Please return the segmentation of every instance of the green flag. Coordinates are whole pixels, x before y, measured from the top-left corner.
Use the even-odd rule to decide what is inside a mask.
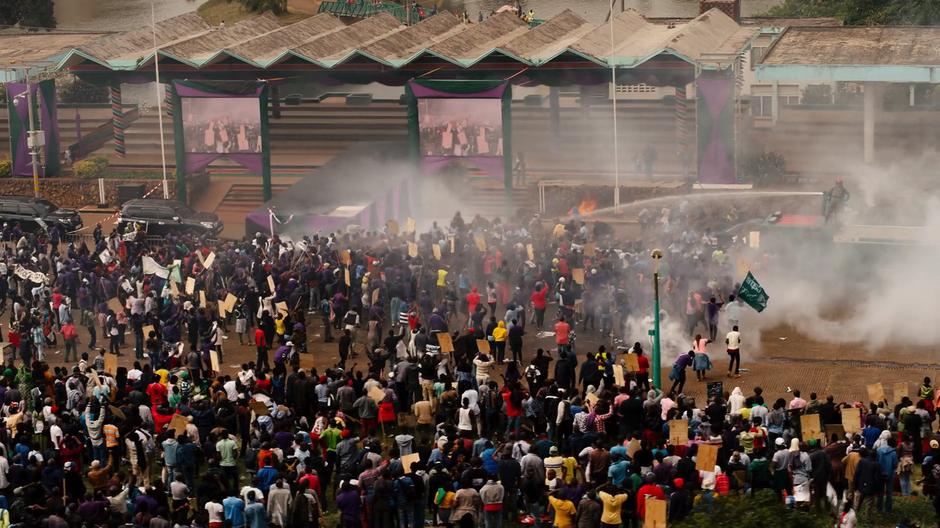
[[[758,282],[749,271],[747,275],[737,291],[738,298],[742,300],[753,308],[758,312],[762,312],[766,308],[769,297],[762,286]]]

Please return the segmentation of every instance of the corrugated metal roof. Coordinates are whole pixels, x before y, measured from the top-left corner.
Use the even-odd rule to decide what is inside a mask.
[[[390,15],[381,15],[349,25],[333,15],[320,14],[283,27],[268,15],[261,15],[224,28],[212,28],[196,15],[190,14],[157,23],[159,54],[199,68],[227,55],[261,69],[272,67],[290,56],[328,69],[357,54],[387,66],[399,69],[427,53],[467,69],[493,53],[506,55],[526,66],[539,66],[566,52],[577,54],[602,66],[635,67],[662,53],[673,54],[691,63],[701,61],[708,67],[731,59],[742,51],[757,32],[756,28],[743,28],[716,8],[685,23],[664,25],[651,22],[632,10],[617,14],[610,23],[593,24],[566,10],[533,29],[511,13],[507,12],[491,16],[481,23],[466,24],[447,10],[411,26],[403,27]],[[134,69],[152,61],[152,35],[149,27],[103,38],[73,50],[60,65],[60,69],[88,60],[119,70]],[[613,50],[611,44],[611,27],[613,31]]]
[[[831,28],[809,27],[792,27],[784,32],[764,56],[761,65],[820,65],[899,66],[940,66],[940,27],[837,27]]]

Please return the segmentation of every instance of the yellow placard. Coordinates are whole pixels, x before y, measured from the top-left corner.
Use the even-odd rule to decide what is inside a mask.
[[[560,237],[564,235],[566,230],[564,224],[556,224],[553,229],[552,234],[553,237]]]
[[[485,252],[487,248],[485,237],[482,235],[475,235],[474,238],[475,244],[478,250],[482,252]]]
[[[861,431],[861,418],[859,410],[855,408],[843,408],[841,411],[841,420],[843,428],[846,433],[857,433]]]
[[[231,293],[228,293],[224,301],[225,309],[228,312],[233,312],[235,305],[237,301],[237,297]]]
[[[349,268],[345,268],[344,271],[344,280],[347,287],[351,287],[351,281],[350,272]]]
[[[185,434],[188,420],[185,416],[179,414],[175,414],[172,418],[168,426],[168,430],[173,429],[175,432],[175,436],[178,437]]]
[[[591,242],[585,244],[583,248],[583,255],[590,257],[594,257],[596,254],[596,247],[595,243]]]
[[[801,436],[803,441],[807,441],[814,439],[825,440],[825,435],[821,428],[819,416],[818,414],[808,414],[800,416],[801,428]]]
[[[410,454],[401,456],[400,461],[402,465],[404,473],[409,474],[412,472],[411,469],[412,464],[420,462],[420,453],[412,453]]]
[[[667,504],[665,500],[657,499],[649,496],[645,501],[644,528],[667,528]]]
[[[349,250],[342,250],[340,253],[340,261],[343,265],[348,266],[351,264],[351,254]]]
[[[220,372],[220,366],[218,354],[217,350],[210,350],[210,361],[212,370],[217,373]]]
[[[388,233],[392,236],[397,236],[399,232],[399,223],[395,220],[389,220],[386,225]]]
[[[594,393],[589,393],[585,398],[585,399],[589,406],[589,408],[593,409],[596,405],[599,400],[599,397]]]
[[[275,284],[275,283],[272,276],[268,275],[267,278],[267,282],[270,293],[272,294],[276,291]]]
[[[204,267],[208,269],[209,268],[211,268],[216,258],[216,254],[213,252],[211,252],[204,262]]]
[[[205,293],[203,290],[199,290],[199,299],[200,307],[206,307],[207,305],[207,301]]]
[[[409,257],[414,258],[418,257],[418,247],[416,243],[412,242],[408,242],[407,245],[407,249]]]
[[[442,257],[440,246],[436,243],[435,242],[432,246],[432,252],[435,259],[439,261],[443,258]]]
[[[118,364],[118,356],[115,354],[107,353],[104,357],[104,371],[114,376],[115,376],[117,372]]]
[[[873,384],[867,385],[867,390],[870,402],[878,403],[886,399],[883,386],[881,382]]]
[[[696,469],[700,471],[715,472],[715,468],[717,461],[719,446],[711,444],[699,444],[696,459]]]
[[[533,244],[532,246],[531,242],[530,244],[526,244],[526,248],[528,259],[534,261],[535,257]]]
[[[414,233],[416,230],[416,222],[414,218],[408,217],[406,221],[404,232],[407,233]]]
[[[279,302],[275,304],[275,305],[277,312],[285,316],[287,316],[289,312],[288,307],[286,302]]]
[[[635,439],[631,439],[627,447],[627,455],[632,459],[635,454],[641,449],[641,445],[640,441],[634,438]]]
[[[670,430],[669,440],[672,445],[686,445],[688,442],[688,421],[683,419],[678,420],[669,420],[669,432]]]
[[[637,354],[632,353],[628,353],[624,355],[627,370],[630,372],[638,372],[639,370],[638,358]]]
[[[179,291],[177,285],[175,281],[170,281],[170,286],[171,294],[174,298],[179,296]]]
[[[490,350],[489,344],[487,340],[476,340],[478,352],[482,354],[489,354]]]
[[[576,284],[583,285],[585,280],[584,269],[582,268],[575,268],[571,270],[573,279]]]
[[[613,368],[614,376],[616,384],[621,387],[626,385],[623,367],[619,365],[614,365]]]
[[[385,399],[386,395],[385,391],[379,387],[373,386],[368,392],[368,396],[377,404],[381,403]]]
[[[450,252],[451,254],[455,253],[455,239],[454,237],[450,237],[449,240],[450,248]]]
[[[195,291],[196,282],[194,278],[188,277],[185,284],[185,291],[187,295],[192,295]]]
[[[150,332],[155,332],[155,329],[153,325],[147,325],[142,327],[142,333],[145,339],[149,338]]]
[[[254,399],[249,401],[249,406],[256,416],[266,416],[270,414],[270,408],[262,402]]]
[[[454,352],[454,347],[452,338],[450,334],[446,332],[441,332],[436,334],[440,348],[442,353],[450,353]]]

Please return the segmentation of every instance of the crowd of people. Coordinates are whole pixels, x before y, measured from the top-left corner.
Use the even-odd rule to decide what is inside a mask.
[[[4,229],[0,302],[8,320],[0,385],[0,520],[30,526],[241,527],[337,525],[346,528],[418,528],[426,525],[501,527],[505,521],[562,528],[640,526],[649,514],[673,523],[719,508],[726,494],[771,493],[798,509],[825,504],[840,528],[855,527],[857,508],[892,510],[896,475],[902,495],[912,495],[914,467],[920,465],[924,492],[937,498],[940,449],[933,438],[934,390],[926,378],[915,395],[892,402],[840,402],[828,394],[767,400],[761,390],[686,389],[685,370],[690,366],[704,378],[716,348],[728,352],[728,377],[740,376],[741,335],[749,332],[743,306],[734,299],[736,267],[729,255],[736,241],[681,229],[687,210],[664,211],[639,240],[618,241],[605,226],[461,218],[419,233],[391,222],[383,231],[267,237],[261,234],[235,243],[172,236],[157,241],[96,230],[92,239],[69,241]],[[628,333],[651,311],[651,271],[646,245],[654,238],[667,250],[660,268],[663,318],[680,322],[690,347],[663,351],[672,390],[657,389],[642,338]],[[858,432],[824,434],[855,412]],[[806,415],[818,415],[819,431],[802,430]],[[241,346],[251,347],[254,356],[231,364]]]

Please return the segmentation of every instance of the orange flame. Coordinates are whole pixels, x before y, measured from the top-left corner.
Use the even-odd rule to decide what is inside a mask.
[[[597,209],[597,201],[591,197],[584,197],[578,206],[571,209],[568,212],[569,215],[580,215],[589,214],[593,212]]]

